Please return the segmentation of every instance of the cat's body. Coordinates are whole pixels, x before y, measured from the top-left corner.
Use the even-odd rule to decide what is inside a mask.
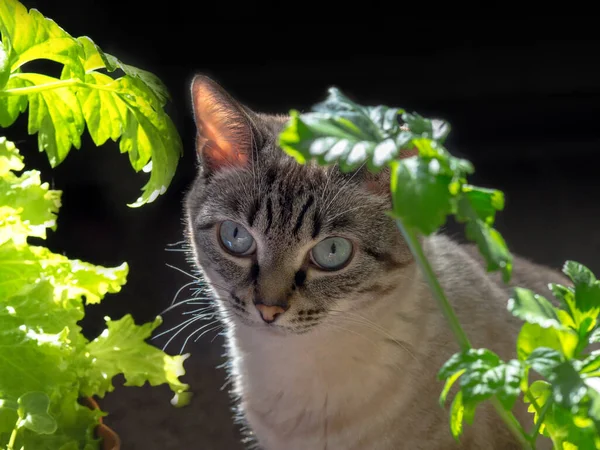
[[[385,189],[389,180],[361,172],[345,175],[333,168],[299,165],[277,148],[275,139],[285,119],[258,115],[243,109],[208,79],[196,78],[193,91],[202,169],[186,200],[188,230],[196,260],[214,290],[223,321],[227,324],[227,340],[236,400],[257,446],[266,450],[327,449],[507,449],[519,447],[488,404],[477,409],[474,426],[467,426],[460,445],[450,435],[447,409],[441,409],[438,400],[443,384],[436,379],[437,371],[459,347],[394,222],[385,213],[391,204]],[[487,347],[506,359],[514,358],[519,324],[505,309],[510,290],[496,276],[487,274],[475,248],[458,244],[438,234],[423,240],[424,250],[474,347]],[[546,294],[548,282],[565,282],[559,273],[516,258],[513,283]],[[348,241],[353,252],[338,256]],[[517,414],[522,421],[528,420],[523,407]],[[322,242],[332,236],[339,236],[327,243],[324,254]],[[341,259],[333,269],[324,265]]]

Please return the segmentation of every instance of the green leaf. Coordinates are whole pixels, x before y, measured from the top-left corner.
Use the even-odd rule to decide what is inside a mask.
[[[6,84],[9,78],[11,70],[10,69],[10,63],[9,58],[3,43],[0,40],[0,89],[2,89]]]
[[[527,411],[534,414],[534,424],[538,423],[540,417],[540,413],[543,409],[546,403],[552,397],[552,384],[542,380],[537,380],[529,386],[528,392],[533,398],[539,409],[539,411],[530,400],[528,396],[524,396],[524,401],[530,404]],[[545,431],[545,422],[539,427],[539,434],[548,435]]]
[[[550,380],[553,386],[553,398],[556,403],[568,409],[577,408],[587,391],[587,387],[577,371],[569,361],[565,361],[554,368],[552,376]]]
[[[2,23],[2,40],[10,42],[11,49],[10,54],[12,72],[27,62],[37,59],[49,59],[71,67],[73,71],[82,76],[84,71],[79,62],[79,56],[81,48],[77,41],[50,19],[46,18],[36,9],[31,9],[28,13],[26,8],[16,0],[4,0],[0,4],[0,23]]]
[[[513,360],[506,363],[502,362],[496,354],[486,349],[470,349],[466,351],[454,354],[442,367],[438,373],[438,379],[452,380],[458,372],[464,372],[459,379],[464,403],[474,407],[479,403],[492,396],[496,396],[507,410],[511,410],[520,391],[520,384],[524,376],[524,368],[519,361]]]
[[[20,419],[18,425],[19,428],[24,427],[38,434],[53,434],[57,429],[57,422],[48,412],[50,405],[50,398],[43,392],[27,392],[18,399],[19,408],[18,411]]]
[[[410,157],[392,163],[391,186],[393,194],[393,204],[394,214],[402,220],[405,226],[415,228],[426,235],[430,235],[446,222],[446,217],[452,211],[451,194],[448,188],[452,178],[440,172],[440,165],[437,160],[425,161],[415,157]]]
[[[109,138],[116,142],[122,134],[127,117],[127,105],[113,92],[103,90],[83,87],[77,91],[77,95],[87,127],[94,144],[98,146],[103,145]],[[118,82],[106,75],[96,72],[92,72],[85,75],[85,81],[89,84],[110,88],[111,86],[118,87]],[[134,168],[139,171],[143,165],[135,164]]]
[[[147,71],[124,63],[113,56],[108,54],[104,54],[107,68],[111,71],[113,71],[119,68],[128,75],[141,81],[158,99],[160,103],[160,106],[164,106],[170,98],[170,95],[167,88],[161,80],[155,75]]]
[[[537,324],[545,328],[552,327],[558,329],[566,329],[558,318],[556,310],[549,301],[542,296],[535,293],[528,289],[516,287],[512,296],[508,302],[508,310],[515,316],[530,323]]]
[[[551,327],[544,328],[537,324],[531,323],[525,323],[521,329],[517,341],[517,352],[519,360],[526,361],[536,348],[543,347],[555,350],[563,355],[567,358],[572,358],[578,343],[578,335],[571,330],[560,330]]]
[[[555,349],[544,347],[537,347],[527,356],[526,364],[534,370],[546,378],[550,377],[556,367],[564,361],[562,354]]]
[[[444,387],[440,395],[439,400],[440,406],[444,406],[447,396],[447,395],[454,384],[463,373],[464,373],[465,369],[454,372],[454,373],[446,378]]]
[[[38,133],[38,147],[47,153],[51,166],[55,167],[61,163],[70,151],[71,147],[80,148],[81,144],[81,135],[85,128],[85,122],[75,93],[72,89],[65,87],[29,94],[29,117],[28,130],[29,134]],[[25,73],[18,76],[32,85],[39,85],[58,82],[58,79],[40,74]]]
[[[458,441],[463,432],[464,406],[462,399],[463,396],[462,391],[459,391],[454,398],[451,406],[450,413],[450,426],[451,432],[454,438]]]
[[[290,111],[291,118],[279,138],[281,148],[301,163],[315,158],[320,164],[330,164],[337,163],[340,169],[346,172],[356,169],[366,163],[368,168],[374,172],[381,170],[403,150],[412,149],[411,140],[421,135],[401,128],[398,119],[402,109],[383,106],[370,107],[358,105],[336,88],[330,88],[327,100],[313,107],[313,112],[301,115],[296,111]]]
[[[462,186],[462,193],[465,198],[466,202],[460,202],[456,218],[460,221],[465,221],[473,218],[471,210],[475,213],[476,217],[491,227],[494,222],[496,212],[504,209],[504,195],[500,190],[482,188],[466,184]],[[466,206],[470,206],[470,210],[465,210]]]
[[[11,171],[20,171],[24,168],[23,159],[18,150],[13,142],[9,141],[4,137],[0,136],[0,177],[4,177]]]
[[[21,176],[17,176],[10,172],[11,163],[13,168],[19,159],[6,162],[4,168],[8,169],[0,179],[0,205],[0,226],[5,225],[0,230],[0,245],[12,238],[18,243],[23,243],[27,236],[46,238],[46,228],[55,230],[56,226],[56,215],[60,206],[61,191],[50,190],[47,183],[41,183],[39,171],[26,171]],[[1,155],[2,144],[0,140],[0,154]],[[0,166],[4,163],[0,157]],[[0,173],[4,170],[0,167]]]
[[[577,262],[569,260],[564,263],[563,268],[563,273],[569,277],[575,285],[586,285],[590,286],[596,282],[596,278],[592,272],[585,266]]]
[[[508,283],[512,270],[513,257],[510,253],[502,236],[499,232],[480,219],[469,221],[466,225],[466,234],[467,238],[475,242],[480,252],[487,262],[487,271],[503,270],[503,280]]]
[[[142,386],[147,382],[153,386],[167,383],[175,395],[172,402],[178,406],[182,406],[188,402],[191,395],[188,391],[189,386],[178,379],[185,374],[183,363],[189,355],[168,356],[157,348],[146,343],[146,339],[150,337],[153,330],[162,323],[162,319],[158,316],[153,323],[136,326],[131,316],[127,315],[117,321],[107,320],[107,328],[103,334],[87,345],[87,351],[91,364],[88,375],[88,379],[82,390],[87,395],[94,393],[103,396],[105,392],[113,390],[112,378],[122,372],[125,376],[127,386]]]
[[[26,96],[4,96],[0,95],[0,126],[5,128],[10,126],[15,122],[19,115],[27,109],[28,101]],[[7,83],[4,87],[5,90],[23,88],[28,86],[31,84],[25,80],[15,77],[9,79]]]
[[[125,95],[121,97],[127,105],[128,109],[127,124],[120,142],[120,147],[123,152],[129,152],[131,164],[136,168],[144,164],[144,171],[151,171],[150,179],[143,189],[142,195],[130,206],[135,207],[154,201],[157,197],[165,192],[173,177],[183,146],[179,135],[169,116],[161,110],[156,110],[153,104],[155,98],[144,91],[139,82],[133,79],[123,78],[119,80],[121,88],[134,95]],[[146,164],[150,155],[152,160]]]

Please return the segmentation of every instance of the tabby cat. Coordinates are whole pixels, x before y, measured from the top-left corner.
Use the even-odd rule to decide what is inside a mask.
[[[408,248],[387,212],[391,207],[388,172],[374,175],[363,169],[345,175],[336,166],[300,165],[278,147],[278,134],[288,118],[256,113],[241,105],[213,80],[199,74],[193,80],[191,92],[197,132],[198,175],[185,199],[186,231],[198,266],[213,292],[225,329],[235,401],[254,445],[265,450],[440,449],[510,449],[519,447],[489,405],[478,408],[474,424],[467,427],[459,445],[450,434],[447,411],[437,403],[442,385],[436,378],[437,371],[458,347]],[[474,347],[488,347],[506,359],[514,357],[515,342],[520,324],[505,309],[510,290],[494,275],[487,274],[475,248],[437,234],[422,240],[424,249]],[[516,257],[512,283],[546,293],[548,282],[567,282],[560,273]],[[531,423],[531,417],[522,409],[515,412],[522,423]]]

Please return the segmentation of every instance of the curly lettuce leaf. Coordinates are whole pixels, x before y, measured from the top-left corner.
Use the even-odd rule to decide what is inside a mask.
[[[124,373],[128,384],[139,386],[147,382],[153,385],[168,384],[175,394],[174,404],[180,407],[189,399],[188,386],[178,379],[184,374],[183,363],[188,355],[169,356],[144,341],[160,323],[160,319],[137,327],[130,316],[115,322],[109,321],[107,331],[90,343],[82,333],[79,323],[84,317],[84,303],[99,303],[107,294],[119,292],[126,281],[128,267],[126,263],[113,267],[99,266],[53,253],[45,247],[29,245],[28,237],[45,237],[45,230],[56,227],[56,215],[60,206],[60,192],[50,190],[35,171],[16,173],[24,168],[22,158],[13,143],[0,138],[0,198],[5,205],[0,208],[0,345],[0,448],[5,448],[12,436],[17,436],[13,448],[60,450],[97,450],[100,442],[93,434],[102,411],[93,411],[77,402],[81,396],[103,395],[112,389],[111,379],[117,374]]]
[[[146,343],[153,331],[163,322],[159,316],[152,322],[137,327],[131,315],[126,315],[122,319],[115,321],[106,318],[107,327],[101,335],[87,345],[87,353],[91,361],[86,383],[81,390],[88,395],[95,393],[101,396],[113,390],[112,380],[115,375],[123,373],[126,379],[125,386],[142,386],[147,382],[153,386],[167,383],[175,394],[172,403],[179,406],[187,404],[191,395],[188,391],[189,386],[178,379],[185,374],[183,363],[189,355],[170,356],[153,346]]]

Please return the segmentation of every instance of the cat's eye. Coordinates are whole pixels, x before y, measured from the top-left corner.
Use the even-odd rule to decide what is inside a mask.
[[[255,241],[248,231],[241,225],[235,222],[227,220],[221,223],[219,229],[219,236],[221,243],[225,250],[234,255],[239,256],[251,254],[255,249]]]
[[[353,252],[353,247],[350,240],[340,237],[331,237],[323,240],[313,247],[310,253],[311,258],[313,263],[322,269],[331,271],[343,269],[351,259]]]

